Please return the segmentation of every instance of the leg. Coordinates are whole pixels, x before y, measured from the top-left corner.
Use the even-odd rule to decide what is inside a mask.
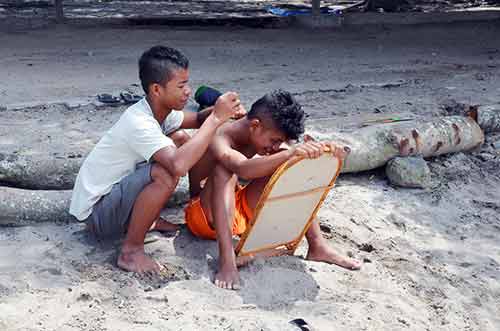
[[[347,269],[354,270],[359,270],[361,267],[361,262],[347,257],[342,256],[337,253],[331,248],[323,237],[320,229],[319,222],[314,219],[309,229],[306,233],[306,238],[308,242],[309,246],[308,253],[306,259],[308,260],[329,263],[338,265]]]
[[[152,224],[152,225],[149,231],[158,231],[162,232],[175,231],[179,229],[178,225],[170,223],[166,220],[160,217]],[[178,148],[187,142],[191,138],[189,134],[183,130],[178,130],[168,136],[173,140],[173,141],[177,148]]]
[[[190,194],[191,198],[198,196],[201,192],[200,181],[207,177],[207,173],[206,169],[209,169],[212,165],[212,161],[208,161],[202,158],[190,169],[189,174],[189,184]],[[174,142],[178,148],[187,142],[191,138],[189,134],[184,130],[178,130],[168,136],[174,141]]]
[[[151,170],[151,183],[145,186],[135,201],[130,218],[127,234],[117,261],[118,266],[126,270],[140,273],[150,271],[156,272],[160,270],[159,264],[146,255],[144,251],[144,240],[146,232],[150,229],[154,221],[158,219],[161,210],[173,192],[178,182],[178,178],[174,178],[165,170],[161,166],[154,164]]]
[[[246,197],[248,205],[252,211],[255,210],[256,206],[265,187],[270,178],[271,177],[263,177],[251,181],[247,186],[245,189],[246,193]]]
[[[323,237],[320,230],[319,224],[315,219],[306,233],[306,238],[309,245],[309,250],[307,255],[307,259],[310,260],[336,264],[345,268],[353,270],[360,270],[361,264],[359,261],[338,255],[333,249],[329,247],[326,241]],[[267,176],[266,178],[262,178],[252,181],[248,186],[246,190],[246,195],[248,204],[251,209],[254,210],[262,192],[269,179]]]
[[[200,199],[208,221],[215,228],[216,232],[219,249],[219,269],[215,277],[215,285],[222,288],[231,289],[239,289],[240,285],[240,281],[236,263],[236,259],[232,242],[232,223],[234,219],[235,209],[235,187],[237,179],[235,175],[220,165],[216,165],[214,170],[201,194]]]
[[[210,171],[206,169],[211,169],[213,166],[214,160],[209,160],[203,157],[189,170],[189,183],[190,197],[193,198],[201,194],[202,188],[200,184],[202,180],[206,178]]]

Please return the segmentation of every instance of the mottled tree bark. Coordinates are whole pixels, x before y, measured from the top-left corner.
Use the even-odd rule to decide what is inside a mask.
[[[349,146],[351,150],[344,163],[342,173],[349,173],[370,170],[385,165],[388,161],[397,156],[419,155],[424,157],[428,157],[469,150],[481,145],[484,141],[484,135],[478,124],[471,117],[451,116],[441,118],[428,122],[401,122],[369,126],[351,133],[334,133],[330,134],[318,133],[311,134],[318,140],[332,140]]]

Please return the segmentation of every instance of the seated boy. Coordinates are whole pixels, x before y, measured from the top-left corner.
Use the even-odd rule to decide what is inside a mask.
[[[192,189],[193,194],[200,194],[193,198],[185,210],[186,222],[187,226],[194,235],[207,239],[217,239],[219,248],[219,269],[215,277],[216,286],[228,289],[239,289],[240,282],[232,239],[232,235],[241,235],[246,229],[246,224],[250,220],[261,193],[269,178],[281,164],[293,157],[317,158],[321,155],[327,145],[341,158],[345,157],[344,150],[330,143],[326,144],[312,141],[284,148],[286,142],[297,139],[304,131],[304,113],[300,106],[288,92],[278,90],[266,95],[254,103],[246,116],[238,120],[224,124],[218,129],[206,153],[191,170],[191,183],[197,183]],[[329,246],[321,234],[319,224],[315,221],[306,233],[309,249],[307,255],[308,260],[332,263],[353,270],[359,269],[361,265],[358,261],[340,256]],[[238,178],[250,181],[243,189],[238,184]],[[206,178],[206,182],[202,190],[200,182]]]
[[[217,128],[226,120],[238,113],[240,104],[237,93],[229,92],[220,97],[213,108],[197,113],[182,112],[191,92],[188,82],[189,78],[189,61],[182,53],[175,49],[163,46],[155,46],[143,53],[139,61],[139,75],[146,97],[127,109],[116,123],[110,128],[85,159],[76,180],[69,212],[79,220],[87,223],[89,230],[98,236],[103,237],[126,234],[117,262],[118,266],[124,270],[142,273],[159,271],[161,266],[144,252],[144,241],[146,233],[149,229],[168,230],[175,228],[169,223],[159,221],[160,212],[174,191],[180,177],[187,173],[205,151]],[[196,134],[187,141],[179,132],[174,132],[179,129],[199,128]]]

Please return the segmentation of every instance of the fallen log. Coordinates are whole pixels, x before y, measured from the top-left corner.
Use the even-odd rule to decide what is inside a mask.
[[[6,154],[0,153],[0,183],[12,187],[36,190],[65,190],[72,189],[83,159],[81,158],[60,158],[48,157],[38,154],[31,155],[13,154]]]
[[[68,213],[71,196],[71,191],[34,191],[4,187],[0,187],[0,225],[5,226],[17,226],[41,222],[67,222],[75,219]]]
[[[0,187],[0,226],[19,226],[44,222],[69,222],[78,221],[74,217],[69,214],[69,208],[72,190],[28,190],[6,187]],[[166,207],[178,207],[189,200],[189,191],[187,178],[183,177],[179,183],[174,193],[167,203]]]
[[[351,173],[374,169],[385,165],[388,161],[397,156],[417,156],[428,157],[457,152],[470,150],[484,143],[484,135],[478,124],[471,117],[450,116],[441,118],[428,122],[419,122],[415,121],[391,123],[369,126],[350,133],[333,133],[329,134],[314,132],[308,133],[318,140],[331,140],[349,146],[351,150],[344,163],[341,173]]]
[[[342,142],[350,147],[352,151],[346,160],[342,172],[357,172],[373,169],[383,165],[396,156],[418,155],[428,157],[449,153],[469,150],[483,143],[484,135],[477,123],[471,117],[450,116],[427,122],[401,122],[369,126],[351,133],[312,133],[317,138]],[[39,190],[50,189],[66,190],[72,188],[83,158],[44,159],[38,155],[34,155],[0,154],[0,182],[14,187]]]

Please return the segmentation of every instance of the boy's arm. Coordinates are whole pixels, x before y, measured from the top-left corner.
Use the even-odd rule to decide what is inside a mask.
[[[201,111],[197,112],[187,111],[183,111],[184,115],[184,118],[180,128],[183,129],[199,129],[201,126],[214,110],[214,106],[209,106],[211,107],[206,108]],[[246,115],[246,110],[241,104],[236,111],[230,118],[236,119],[240,118]]]
[[[216,130],[222,123],[230,118],[238,109],[240,102],[237,93],[229,92],[219,98],[215,106],[214,112],[210,114],[193,137],[179,148],[167,147],[161,149],[153,154],[153,159],[170,172],[171,175],[178,177],[185,175],[200,158],[206,150]]]
[[[289,149],[267,156],[249,159],[241,153],[231,147],[228,140],[224,136],[220,135],[215,137],[210,147],[217,160],[242,179],[249,180],[269,176],[273,174],[278,167],[286,161],[295,156],[301,156],[309,158],[319,157],[323,153],[324,147],[321,143],[312,142],[294,146]]]
[[[205,121],[210,115],[213,111],[214,110],[214,106],[213,106],[206,108],[201,111],[197,112],[187,111],[183,111],[184,115],[184,118],[180,128],[185,129],[199,129]]]

